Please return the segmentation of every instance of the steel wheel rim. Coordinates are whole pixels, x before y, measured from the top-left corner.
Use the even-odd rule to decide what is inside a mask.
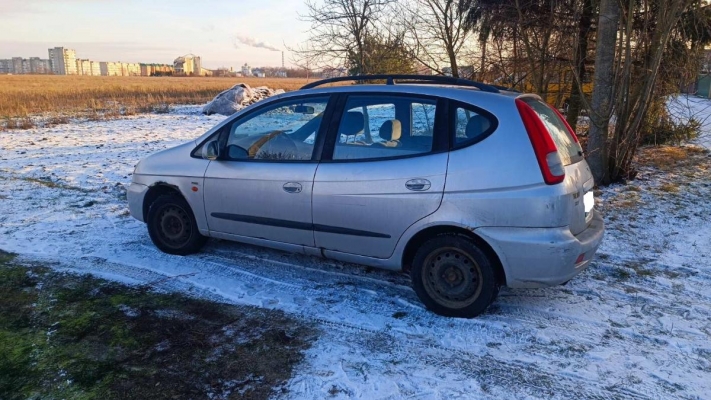
[[[188,242],[192,232],[192,227],[190,217],[184,209],[175,205],[170,205],[161,209],[158,215],[158,222],[159,228],[158,230],[160,237],[165,244],[171,247],[178,248]]]
[[[483,285],[483,279],[480,266],[473,258],[460,249],[454,248],[441,248],[430,253],[424,262],[423,281],[425,289],[430,297],[440,304],[450,308],[462,308],[471,305],[480,296]]]

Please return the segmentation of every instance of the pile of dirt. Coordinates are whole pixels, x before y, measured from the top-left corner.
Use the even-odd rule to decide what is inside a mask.
[[[252,88],[248,84],[240,83],[220,93],[211,101],[203,107],[202,113],[208,115],[219,114],[228,116],[256,102],[272,96],[284,93],[284,90],[280,89],[276,90],[263,86]]]

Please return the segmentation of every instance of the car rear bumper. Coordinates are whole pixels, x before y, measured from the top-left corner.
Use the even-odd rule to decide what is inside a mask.
[[[135,218],[140,221],[144,222],[143,210],[143,206],[145,195],[148,190],[148,186],[138,183],[132,182],[129,187],[127,193],[127,197],[130,214]]]
[[[507,286],[517,288],[531,288],[551,286],[565,283],[584,270],[589,264],[602,241],[604,233],[604,223],[599,212],[593,209],[593,217],[587,229],[577,235],[573,235],[567,228],[481,228],[476,230],[495,250],[501,260],[506,276]],[[582,256],[581,262],[576,261]]]

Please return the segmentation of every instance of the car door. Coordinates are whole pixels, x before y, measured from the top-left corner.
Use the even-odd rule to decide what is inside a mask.
[[[316,173],[313,192],[314,232],[316,246],[328,250],[380,258],[390,257],[400,237],[409,226],[437,210],[441,202],[445,181],[448,157],[445,102],[433,98],[370,93],[366,95],[349,95],[342,110],[336,115],[340,119],[338,132],[330,132],[321,162]]]
[[[265,105],[225,126],[220,135],[220,156],[209,164],[204,179],[204,199],[209,231],[292,244],[314,246],[311,200],[314,175],[318,164],[315,148],[326,125],[322,123],[330,97],[321,95],[280,100]]]

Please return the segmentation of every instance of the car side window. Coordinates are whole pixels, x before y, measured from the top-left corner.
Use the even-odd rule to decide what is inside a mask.
[[[436,105],[428,103],[425,104],[421,103],[412,103],[412,136],[433,136]]]
[[[243,160],[247,159],[264,160],[295,161],[306,161],[311,160],[315,142],[329,97],[319,97],[304,99],[290,99],[271,105],[235,122],[229,129],[225,150],[225,158],[229,160]]]
[[[464,143],[481,139],[484,135],[488,134],[492,126],[492,122],[489,117],[478,112],[471,108],[458,106],[455,110],[455,118],[454,125],[455,129],[454,142],[455,146]]]
[[[349,96],[340,121],[332,160],[359,160],[393,158],[429,153],[433,147],[433,133],[437,100],[380,95],[357,96]]]

